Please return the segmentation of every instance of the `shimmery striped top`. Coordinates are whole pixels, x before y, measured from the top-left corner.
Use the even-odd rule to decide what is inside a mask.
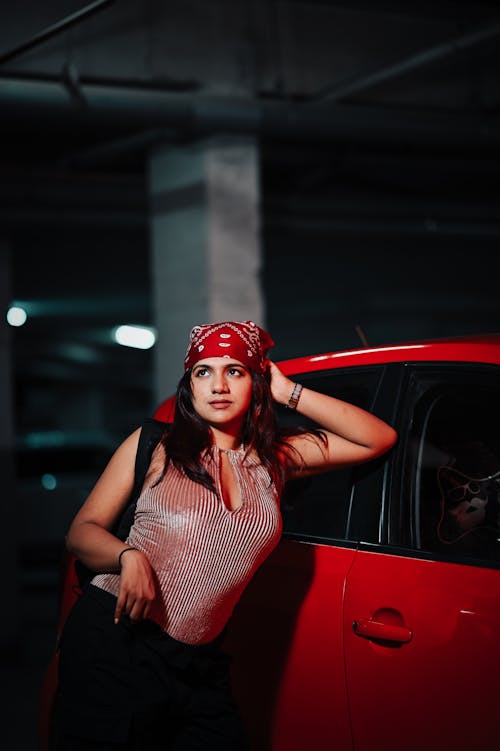
[[[244,589],[257,569],[279,541],[282,527],[278,495],[268,473],[254,456],[246,456],[243,449],[226,451],[241,495],[241,505],[233,512],[223,503],[221,488],[221,449],[214,447],[202,457],[202,462],[214,479],[218,496],[192,480],[170,463],[164,478],[157,486],[151,487],[154,481],[148,478],[137,503],[135,519],[126,543],[145,552],[157,578],[158,596],[149,616],[176,640],[191,644],[198,644],[210,642],[222,631]],[[118,595],[119,574],[99,574],[92,580],[93,584]]]

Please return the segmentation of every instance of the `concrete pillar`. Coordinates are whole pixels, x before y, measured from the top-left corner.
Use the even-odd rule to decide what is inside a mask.
[[[156,395],[159,402],[173,392],[182,373],[182,365],[190,329],[194,324],[226,320],[252,320],[265,326],[260,277],[261,253],[260,249],[258,144],[253,137],[227,136],[178,147],[161,145],[152,152],[150,162],[152,288],[154,292],[154,308],[159,338],[155,349],[156,363]]]
[[[2,657],[8,659],[16,654],[19,608],[19,579],[18,550],[19,530],[22,523],[16,502],[14,466],[14,439],[13,408],[11,330],[6,320],[6,313],[10,304],[10,259],[8,247],[0,243],[0,309],[1,313],[0,332],[0,413],[2,417],[0,421],[0,474],[2,485],[2,492],[0,498],[0,511],[3,531],[0,549],[0,569],[3,573],[2,583],[3,612],[5,617],[0,618],[0,652]]]

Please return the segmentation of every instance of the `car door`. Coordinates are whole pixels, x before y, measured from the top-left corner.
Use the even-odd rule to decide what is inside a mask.
[[[357,485],[358,469],[348,468],[290,484],[283,500],[284,539],[257,573],[237,606],[229,628],[225,647],[233,657],[233,681],[235,692],[251,741],[252,751],[302,751],[309,748],[319,751],[351,751],[351,733],[346,695],[342,630],[342,602],[346,577],[356,553],[356,543],[347,538],[346,532]],[[313,375],[299,374],[296,379],[318,390],[337,395],[367,408],[372,408],[385,368],[360,368]],[[374,540],[378,533],[382,477],[380,461],[364,469],[364,481],[372,483],[371,511],[365,515],[365,521],[370,518]],[[303,421],[299,414],[282,410],[282,421]]]
[[[384,523],[378,545],[361,543],[346,581],[343,618],[346,676],[354,751],[440,751],[444,749],[485,751],[498,746],[498,668],[500,664],[500,431],[500,389],[497,369],[493,367],[408,365],[398,451],[394,453],[383,517]]]

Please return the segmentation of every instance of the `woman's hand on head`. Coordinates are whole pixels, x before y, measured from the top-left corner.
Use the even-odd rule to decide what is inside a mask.
[[[147,558],[142,551],[135,549],[129,549],[121,557],[121,567],[120,584],[114,619],[117,624],[124,613],[134,622],[147,618],[156,595],[155,579],[152,568]]]
[[[278,403],[285,405],[287,404],[292,394],[295,385],[294,382],[285,376],[274,362],[268,359],[267,364],[271,376],[270,385],[271,393],[274,400]]]

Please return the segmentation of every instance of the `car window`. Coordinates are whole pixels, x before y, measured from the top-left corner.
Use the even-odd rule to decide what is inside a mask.
[[[460,383],[454,377],[451,382],[428,382],[415,406],[412,435],[414,462],[414,475],[415,541],[418,548],[454,558],[500,562],[500,430],[500,387],[477,376],[473,376]]]
[[[341,540],[345,539],[351,501],[354,489],[354,468],[336,470],[312,477],[292,481],[287,484],[283,497],[282,506],[285,536],[302,539]],[[301,382],[305,386],[350,402],[367,409],[371,407],[381,375],[381,369],[368,368],[335,371],[323,374],[293,375],[294,380]],[[298,413],[284,408],[278,408],[278,419],[282,425],[299,425],[306,428],[314,425]]]

